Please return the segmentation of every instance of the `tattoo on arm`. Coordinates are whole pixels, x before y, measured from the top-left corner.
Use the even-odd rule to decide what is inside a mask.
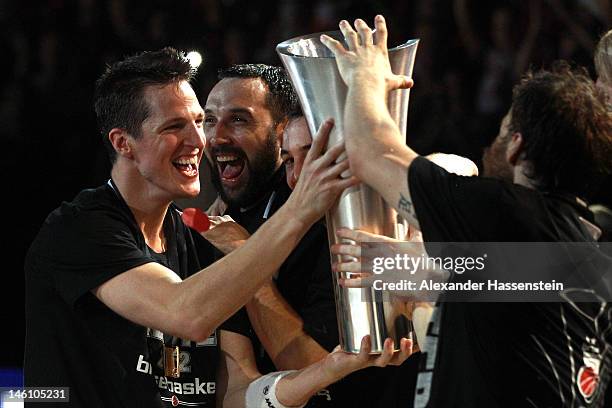
[[[409,199],[405,198],[400,192],[400,199],[398,203],[398,210],[406,215],[407,215],[413,218],[416,218],[414,212],[413,205]]]

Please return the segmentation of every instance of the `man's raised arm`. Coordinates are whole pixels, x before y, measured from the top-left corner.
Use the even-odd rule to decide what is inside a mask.
[[[301,179],[288,201],[242,246],[214,264],[184,280],[169,269],[157,263],[148,263],[129,270],[110,279],[92,291],[101,301],[118,314],[138,324],[160,330],[165,333],[192,340],[199,341],[206,339],[212,331],[247,302],[261,285],[269,279],[297,244],[309,227],[321,217],[345,188],[354,184],[355,180],[351,178],[344,179],[339,176],[349,167],[346,161],[335,163],[344,150],[343,146],[337,145],[322,153],[326,140],[322,138],[313,145],[307,157]]]
[[[418,223],[409,190],[407,172],[412,162],[418,155],[404,144],[399,129],[389,114],[386,104],[387,93],[392,90],[412,87],[412,80],[404,76],[392,74],[390,67],[387,48],[387,31],[384,18],[380,15],[375,18],[376,42],[373,41],[372,31],[362,19],[356,19],[355,24],[356,32],[346,20],[340,21],[340,28],[344,35],[348,46],[348,50],[339,42],[323,34],[321,40],[334,54],[341,75],[348,88],[344,117],[344,126],[345,142],[351,170],[356,177],[372,187],[382,195],[389,204],[395,208],[414,226],[418,228]]]

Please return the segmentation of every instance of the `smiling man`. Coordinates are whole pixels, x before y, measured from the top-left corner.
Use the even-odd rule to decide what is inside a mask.
[[[259,64],[235,65],[219,73],[220,80],[212,89],[206,102],[206,134],[210,141],[208,155],[214,165],[212,176],[213,182],[224,202],[231,206],[248,207],[263,196],[270,187],[270,180],[281,165],[280,152],[280,136],[287,122],[287,114],[296,109],[298,102],[291,84],[284,73],[280,68]]]
[[[312,224],[317,221],[344,188],[353,184],[354,180],[340,178],[348,163],[333,164],[344,149],[339,145],[323,154],[321,142],[307,160],[307,180],[296,187],[296,193],[249,241],[221,261],[207,266],[213,256],[199,235],[185,227],[173,199],[194,197],[201,191],[198,169],[206,143],[203,131],[204,113],[189,82],[194,73],[184,55],[171,48],[139,54],[109,66],[96,85],[95,107],[102,136],[112,162],[111,178],[101,187],[80,192],[72,202],[63,204],[49,215],[31,247],[26,260],[26,308],[25,385],[33,387],[69,387],[69,407],[152,407],[186,405],[214,406],[220,400],[224,407],[299,406],[320,389],[355,370],[373,364],[387,365],[392,359],[392,343],[383,357],[376,359],[336,352],[304,370],[261,376],[253,365],[249,339],[238,333],[235,319],[222,323],[236,312],[275,271]],[[402,342],[403,352],[393,357],[399,362],[409,354],[409,342]]]
[[[281,68],[260,64],[235,65],[220,72],[220,80],[209,93],[205,108],[205,132],[210,142],[206,152],[211,164],[212,180],[222,200],[229,205],[226,213],[252,234],[289,199],[291,191],[287,185],[280,155],[280,142],[290,114],[299,109],[297,97],[287,76]],[[319,360],[338,344],[337,326],[325,226],[317,222],[307,233],[277,273],[274,280],[261,288],[247,305],[250,320],[257,335],[251,338],[257,347],[263,347],[257,355],[259,368],[264,372],[280,369],[300,368]]]

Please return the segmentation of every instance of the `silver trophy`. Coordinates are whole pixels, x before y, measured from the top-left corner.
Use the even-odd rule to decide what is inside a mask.
[[[315,135],[318,128],[327,117],[334,117],[335,123],[329,139],[328,147],[344,139],[344,111],[347,89],[338,71],[333,53],[327,49],[319,39],[322,32],[298,37],[280,43],[276,49],[297,91],[311,134]],[[382,301],[381,293],[369,288],[345,288],[338,285],[337,275],[334,275],[334,286],[341,347],[346,352],[359,353],[362,336],[371,335],[372,353],[382,353],[384,340],[388,337],[393,339],[397,348],[402,337],[411,337],[412,324],[402,312],[404,306],[401,302]],[[336,232],[341,227],[363,230],[403,240],[406,232],[406,224],[381,196],[368,186],[363,184],[346,190],[337,202],[326,215],[328,234],[330,244],[339,243]],[[417,47],[419,40],[411,40],[388,51],[392,71],[396,74],[411,76]],[[396,90],[389,93],[387,100],[389,111],[405,138],[409,94],[409,90]],[[346,44],[341,31],[323,33]]]

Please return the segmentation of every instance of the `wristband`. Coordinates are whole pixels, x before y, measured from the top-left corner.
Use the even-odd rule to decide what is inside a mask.
[[[273,372],[262,376],[249,384],[245,396],[246,408],[302,408],[305,404],[301,405],[298,407],[289,407],[280,403],[276,397],[276,386],[281,379],[296,370]]]

